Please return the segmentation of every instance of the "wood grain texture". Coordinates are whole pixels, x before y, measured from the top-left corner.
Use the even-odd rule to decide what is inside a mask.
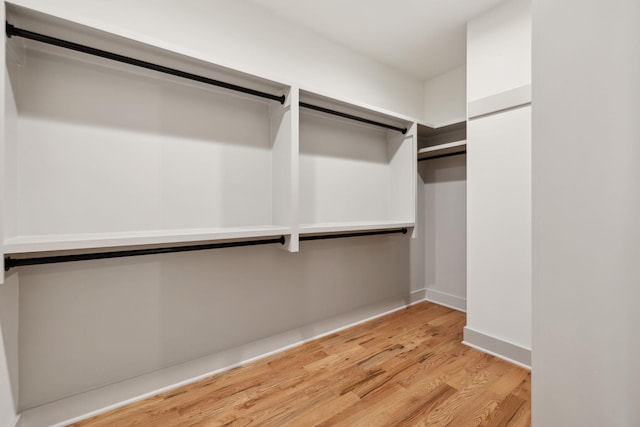
[[[408,308],[330,335],[270,357],[74,424],[80,426],[335,426],[530,426],[530,372],[461,344],[465,314],[426,301]]]

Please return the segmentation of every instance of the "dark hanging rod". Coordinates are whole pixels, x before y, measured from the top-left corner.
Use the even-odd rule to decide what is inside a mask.
[[[431,160],[442,158],[466,154],[466,150],[464,151],[463,151],[452,153],[443,154],[435,156],[418,159],[418,162],[422,161],[426,161]]]
[[[332,234],[327,234],[308,236],[300,236],[299,239],[301,241],[306,241],[319,240],[340,238],[355,237],[377,235],[393,234],[398,233],[407,234],[407,228],[402,228],[400,229],[373,231],[352,233]]]
[[[9,271],[13,267],[82,261],[101,259],[116,258],[169,253],[193,251],[216,249],[223,248],[251,246],[273,244],[285,244],[285,236],[280,236],[279,238],[245,241],[229,242],[195,245],[160,248],[130,250],[80,254],[53,256],[30,258],[17,258],[5,257],[5,271]]]
[[[6,22],[6,33],[8,37],[17,36],[88,54],[135,66],[211,85],[259,97],[277,101],[284,105],[285,99],[285,95],[276,95],[213,79],[144,61],[110,52],[94,48],[68,41],[48,36],[18,28]]]
[[[345,113],[323,107],[303,102],[300,102],[299,105],[301,107],[310,109],[333,115],[357,121],[381,127],[393,130],[406,134],[408,128],[402,128],[371,120]]]

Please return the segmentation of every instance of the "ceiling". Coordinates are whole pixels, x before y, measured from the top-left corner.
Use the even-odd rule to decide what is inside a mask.
[[[428,79],[465,63],[466,47],[466,23],[470,18],[498,4],[503,0],[249,0],[254,3],[285,19],[296,23],[325,38],[422,79]]]

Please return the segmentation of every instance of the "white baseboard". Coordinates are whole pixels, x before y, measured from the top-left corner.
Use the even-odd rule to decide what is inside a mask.
[[[466,299],[453,295],[444,292],[438,291],[429,288],[425,288],[425,300],[441,305],[454,309],[459,311],[466,312]]]
[[[230,369],[271,355],[341,330],[405,308],[409,305],[406,298],[397,297],[361,308],[276,335],[175,366],[163,369],[33,408],[22,412],[21,427],[62,426],[88,418],[149,397],[177,387],[182,386]]]
[[[416,290],[411,292],[410,294],[409,305],[414,304],[425,300],[425,294],[426,288],[421,288],[423,289]]]
[[[465,326],[464,331],[463,344],[492,355],[527,369],[531,369],[531,350],[496,338],[476,331]]]

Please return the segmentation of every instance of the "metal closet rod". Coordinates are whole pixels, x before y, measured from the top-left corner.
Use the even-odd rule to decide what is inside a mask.
[[[301,107],[310,109],[337,116],[373,125],[393,130],[406,134],[408,128],[402,128],[371,120],[338,111],[315,105],[303,102],[299,102],[299,106]]]
[[[301,241],[322,240],[327,239],[344,238],[351,237],[368,236],[375,235],[394,234],[399,233],[406,234],[408,230],[405,227],[400,229],[385,230],[364,232],[350,233],[328,234],[308,236],[300,236],[299,239]]]
[[[422,161],[426,161],[431,160],[442,158],[466,154],[466,150],[464,151],[463,151],[452,153],[443,154],[435,156],[418,159],[418,162]]]
[[[21,37],[92,55],[135,66],[211,85],[259,97],[277,101],[284,105],[285,99],[285,95],[276,95],[209,78],[167,67],[121,55],[49,36],[18,28],[13,25],[6,22],[6,33],[8,37]]]
[[[254,246],[258,245],[277,244],[285,245],[285,237],[281,236],[277,238],[246,241],[228,242],[172,247],[130,250],[80,254],[27,258],[17,258],[5,257],[5,271],[9,271],[13,267],[82,261],[101,259],[116,258],[169,253],[195,251],[234,247]]]

